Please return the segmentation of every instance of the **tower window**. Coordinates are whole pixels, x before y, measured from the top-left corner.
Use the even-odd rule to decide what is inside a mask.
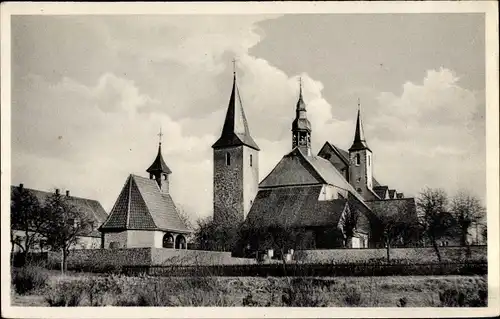
[[[254,166],[253,165],[253,157],[251,153],[250,155],[250,167]]]
[[[356,165],[360,165],[360,154],[356,154],[356,159],[355,162],[356,160]]]
[[[226,153],[226,165],[229,166],[230,166],[231,159],[230,158],[230,154],[228,153]]]
[[[370,162],[371,157],[369,155],[368,157],[368,165],[370,165],[370,164],[371,160]]]

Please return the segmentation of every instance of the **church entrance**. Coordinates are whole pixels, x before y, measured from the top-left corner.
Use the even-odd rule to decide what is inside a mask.
[[[168,233],[166,233],[163,237],[163,242],[162,247],[165,248],[174,248],[174,238],[172,234]]]
[[[175,248],[178,249],[186,249],[186,240],[184,236],[182,235],[178,235],[175,240]]]

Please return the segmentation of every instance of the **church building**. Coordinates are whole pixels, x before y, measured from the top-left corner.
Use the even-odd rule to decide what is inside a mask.
[[[315,156],[310,148],[314,124],[307,119],[307,108],[300,85],[295,117],[291,124],[291,151],[285,155],[262,181],[258,182],[258,156],[259,148],[251,136],[236,82],[236,75],[233,73],[233,87],[221,136],[213,146],[214,152],[214,221],[223,222],[228,220],[258,229],[271,229],[275,227],[293,230],[301,229],[302,235],[297,249],[353,247],[352,248],[374,247],[380,243],[380,233],[373,229],[378,217],[374,212],[373,207],[380,211],[391,211],[391,207],[399,207],[403,202],[407,214],[416,214],[414,200],[378,182],[373,175],[373,154],[366,141],[362,124],[359,103],[354,138],[352,145],[347,152],[327,141]],[[252,247],[256,249],[271,249],[274,247]]]
[[[156,158],[146,171],[149,175],[149,178],[139,176],[131,174],[127,179],[108,217],[99,229],[103,235],[102,248],[134,248],[145,247],[166,248],[187,249],[186,236],[191,232],[182,220],[169,192],[169,176],[172,172],[166,164],[162,156],[160,141]]]

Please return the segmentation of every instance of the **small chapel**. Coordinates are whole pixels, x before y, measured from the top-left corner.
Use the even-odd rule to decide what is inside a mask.
[[[416,216],[414,198],[405,198],[404,194],[379,183],[373,175],[374,157],[364,135],[359,100],[354,136],[351,147],[346,151],[327,141],[316,155],[311,150],[311,141],[313,134],[313,125],[307,117],[307,107],[300,83],[294,118],[291,122],[291,150],[282,158],[265,178],[259,182],[259,171],[258,158],[260,150],[251,135],[240,95],[235,72],[233,72],[233,84],[225,119],[220,137],[213,145],[214,173],[213,177],[214,193],[214,221],[218,222],[249,225],[255,228],[283,227],[287,229],[300,229],[302,233],[299,245],[301,249],[329,249],[342,247],[357,248],[375,247],[381,243],[376,228],[377,212],[394,213],[402,213],[396,207],[405,206],[405,213]],[[346,224],[352,216],[356,216],[353,234],[346,243]]]
[[[150,176],[144,177],[130,174],[127,178],[123,187],[108,217],[99,229],[102,234],[102,248],[134,248],[147,247],[181,249],[187,249],[187,237],[191,232],[180,217],[176,206],[169,192],[169,176],[172,172],[163,159],[161,148],[161,130],[157,156],[146,171]]]

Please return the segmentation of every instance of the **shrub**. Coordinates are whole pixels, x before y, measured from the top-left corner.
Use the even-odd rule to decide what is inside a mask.
[[[343,295],[344,295],[343,299],[344,303],[348,306],[357,306],[361,305],[362,301],[362,296],[360,291],[357,287],[353,286],[347,287],[344,284]]]
[[[439,292],[439,299],[442,307],[487,307],[487,291],[481,288],[477,289],[473,288],[468,288],[462,287],[458,288],[448,288],[443,290]]]
[[[57,306],[80,306],[83,299],[85,289],[83,280],[75,279],[77,280],[59,280],[52,284],[46,293],[45,298],[46,302],[52,307]]]
[[[13,269],[12,274],[12,284],[16,292],[17,293],[22,295],[30,293],[34,291],[43,289],[47,285],[48,275],[45,269],[35,266],[27,266],[17,269]]]

